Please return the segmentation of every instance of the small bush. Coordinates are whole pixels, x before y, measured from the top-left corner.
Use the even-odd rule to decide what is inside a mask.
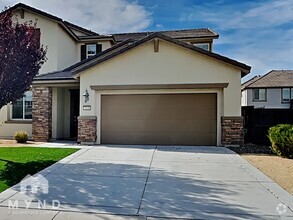
[[[19,143],[26,143],[28,139],[28,135],[26,131],[17,131],[19,132],[15,132],[14,136],[14,140],[18,141],[16,142]]]
[[[279,124],[269,129],[269,134],[268,136],[272,145],[272,151],[279,156],[281,156],[289,158],[293,158],[293,125],[289,124]]]

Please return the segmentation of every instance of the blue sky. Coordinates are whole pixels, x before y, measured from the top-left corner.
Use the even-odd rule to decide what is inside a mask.
[[[261,75],[266,73],[272,69],[293,69],[293,0],[177,0],[69,0],[52,0],[48,1],[38,0],[23,0],[22,2],[60,17],[69,21],[88,28],[100,33],[133,32],[151,30],[163,30],[196,28],[207,27],[211,28],[220,34],[220,38],[215,41],[214,52],[221,54],[245,63],[252,66],[252,73],[246,79],[256,75]],[[19,1],[14,0],[0,0],[0,7],[11,6]]]

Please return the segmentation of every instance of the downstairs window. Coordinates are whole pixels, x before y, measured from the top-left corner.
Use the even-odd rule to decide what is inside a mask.
[[[26,119],[32,119],[32,91],[27,91],[22,98],[19,99],[12,104],[12,110],[11,119],[25,120]]]

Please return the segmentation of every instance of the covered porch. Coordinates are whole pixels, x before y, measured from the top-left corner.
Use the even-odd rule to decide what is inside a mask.
[[[77,140],[78,128],[78,123],[77,119],[79,115],[80,107],[80,98],[79,82],[75,81],[70,83],[52,83],[48,84],[40,83],[33,85],[33,96],[32,119],[32,136],[35,141],[64,140]]]

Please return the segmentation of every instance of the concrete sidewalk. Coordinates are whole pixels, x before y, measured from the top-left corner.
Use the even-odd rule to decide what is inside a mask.
[[[82,219],[143,219],[166,218],[205,219],[293,219],[293,197],[238,155],[226,148],[214,147],[198,147],[128,146],[97,146],[84,148],[39,173],[49,180],[49,194],[20,193],[20,183],[0,194],[0,219]],[[12,204],[19,209],[9,209]],[[60,206],[55,206],[54,202],[58,201]],[[41,200],[43,207],[39,208]]]

